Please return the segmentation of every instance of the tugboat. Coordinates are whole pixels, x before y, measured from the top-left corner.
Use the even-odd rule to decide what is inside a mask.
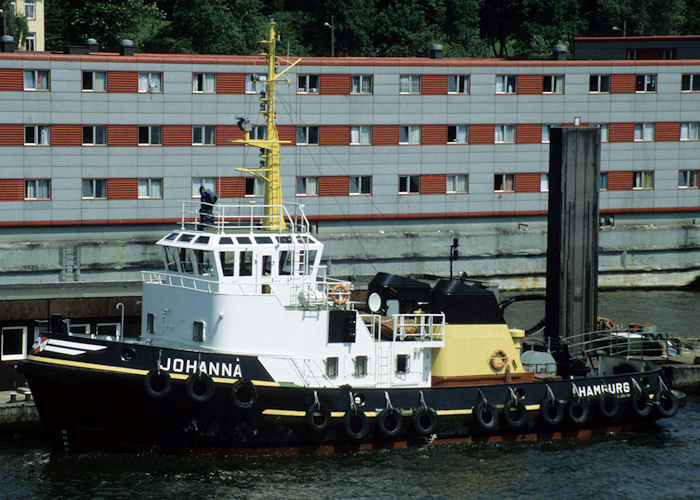
[[[686,396],[670,388],[659,367],[646,360],[588,351],[582,359],[556,363],[545,343],[526,338],[524,330],[508,328],[494,293],[482,285],[444,278],[433,284],[380,272],[368,285],[366,302],[352,301],[353,283],[329,278],[322,263],[323,244],[313,235],[301,205],[282,204],[280,184],[280,143],[275,124],[275,84],[291,66],[277,74],[275,52],[278,36],[272,21],[265,47],[269,74],[260,80],[268,89],[259,96],[267,124],[266,140],[250,139],[250,123],[239,118],[245,144],[262,149],[261,168],[241,169],[266,181],[265,205],[216,204],[203,211],[193,203],[184,203],[180,224],[157,242],[162,251],[163,268],[143,273],[142,329],[138,337],[73,334],[66,322],[56,317],[19,367],[28,380],[47,435],[56,450],[148,450],[179,453],[256,454],[320,453],[347,450],[403,447],[409,444],[590,435],[640,426],[674,415]]]

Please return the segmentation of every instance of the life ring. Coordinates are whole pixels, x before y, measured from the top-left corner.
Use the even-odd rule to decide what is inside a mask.
[[[662,418],[668,418],[674,416],[679,407],[678,399],[671,391],[664,389],[658,393],[655,399],[657,412],[659,413]]]
[[[401,413],[399,410],[392,408],[385,408],[378,416],[377,423],[379,430],[384,436],[392,438],[395,437],[401,433],[403,429],[403,418]]]
[[[475,409],[476,420],[482,429],[490,431],[495,429],[497,425],[497,413],[495,407],[483,399],[477,405]]]
[[[346,286],[342,283],[338,283],[331,289],[330,294],[333,300],[336,305],[342,305],[346,303],[350,295]]]
[[[590,408],[588,402],[585,398],[573,398],[567,404],[566,410],[569,420],[576,425],[583,425],[587,420],[590,412]]]
[[[367,436],[370,428],[367,417],[364,412],[357,410],[347,411],[344,417],[344,430],[349,437],[355,440],[360,440]]]
[[[505,404],[503,410],[503,416],[506,423],[512,428],[520,428],[526,423],[527,410],[523,402],[518,399],[512,398],[507,402]]]
[[[598,400],[598,407],[600,412],[603,417],[609,420],[614,419],[619,412],[619,402],[617,397],[613,394],[608,392],[604,392]]]
[[[257,390],[253,383],[249,381],[238,380],[232,385],[231,395],[233,402],[238,408],[245,409],[253,408],[257,402],[258,395]]]
[[[561,401],[548,396],[540,403],[540,415],[545,424],[552,426],[557,426],[562,422],[564,415],[565,408]]]
[[[652,408],[648,392],[644,389],[636,389],[633,393],[631,400],[631,406],[634,413],[639,417],[644,418],[649,416]]]
[[[185,389],[187,396],[196,402],[202,403],[207,401],[214,395],[215,389],[215,384],[212,378],[207,373],[201,373],[197,374],[191,374],[187,379],[185,385]]]
[[[494,351],[490,357],[489,363],[492,368],[497,371],[501,371],[505,367],[508,362],[508,356],[503,350],[499,349]]]
[[[170,392],[172,385],[172,379],[167,371],[151,370],[147,374],[144,380],[144,386],[147,394],[151,397],[158,399],[165,397]]]
[[[328,429],[331,424],[331,413],[329,408],[325,403],[313,404],[307,411],[306,416],[307,425],[315,432],[322,432]]]
[[[430,435],[436,430],[438,423],[438,417],[437,413],[433,408],[425,407],[420,407],[413,410],[412,421],[414,429],[421,435]]]

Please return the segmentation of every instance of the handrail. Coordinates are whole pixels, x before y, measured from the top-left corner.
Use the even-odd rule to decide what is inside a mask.
[[[181,229],[185,229],[189,226],[209,228],[213,229],[219,234],[223,234],[228,229],[247,230],[251,232],[258,230],[274,231],[278,233],[287,232],[304,234],[310,232],[310,224],[303,210],[304,204],[291,202],[280,205],[244,204],[210,204],[193,200],[191,201],[183,201],[181,207]],[[281,226],[277,215],[271,215],[265,210],[270,208],[275,208],[282,214],[285,224]]]
[[[654,348],[661,349],[663,355],[668,356],[667,346],[669,337],[667,333],[653,333],[654,337],[643,334],[649,332],[635,332],[627,330],[616,329],[614,330],[604,330],[579,334],[569,338],[567,344],[571,354],[595,355],[602,353],[613,355],[630,355],[639,356],[643,359],[650,356],[649,351]]]
[[[402,342],[407,340],[422,341],[436,341],[440,342],[444,341],[445,317],[444,313],[408,313],[404,314],[395,314],[383,321],[382,316],[375,314],[360,314],[360,318],[367,327],[374,340],[378,342],[382,340],[382,325],[386,326],[390,328],[392,341],[397,342]]]

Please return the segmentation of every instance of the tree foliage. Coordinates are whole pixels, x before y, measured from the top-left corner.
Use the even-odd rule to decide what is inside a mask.
[[[617,36],[624,30],[628,36],[693,34],[700,31],[700,0],[508,0],[52,0],[46,3],[46,47],[51,51],[68,44],[84,43],[85,38],[96,38],[103,48],[115,50],[120,39],[132,39],[140,51],[224,54],[254,54],[259,52],[259,35],[267,31],[266,18],[274,15],[283,38],[279,51],[296,56],[331,55],[332,44],[336,56],[426,56],[431,44],[442,43],[446,57],[488,57],[548,58],[555,43],[568,43],[576,36]]]
[[[3,0],[0,5],[4,12],[3,31],[2,35],[8,35],[13,36],[17,46],[21,45],[26,37],[29,33],[27,21],[25,17],[14,10],[11,6],[9,0]]]

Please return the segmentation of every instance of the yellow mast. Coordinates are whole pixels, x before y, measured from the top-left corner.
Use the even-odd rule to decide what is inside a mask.
[[[290,69],[301,61],[301,58],[296,60],[279,73],[276,72],[276,43],[280,40],[275,28],[276,24],[271,17],[269,37],[259,42],[267,47],[261,55],[266,56],[268,65],[268,74],[266,80],[259,79],[267,88],[267,92],[261,91],[259,100],[261,101],[260,112],[266,119],[267,138],[263,140],[250,138],[251,124],[243,118],[239,119],[238,126],[244,131],[244,139],[232,141],[256,147],[261,148],[260,156],[263,160],[259,168],[236,168],[237,171],[249,173],[266,182],[264,201],[265,207],[265,219],[262,225],[271,230],[277,231],[285,229],[285,223],[282,211],[282,203],[280,161],[280,151],[282,143],[287,143],[291,141],[280,141],[276,126],[275,103],[275,83]]]

